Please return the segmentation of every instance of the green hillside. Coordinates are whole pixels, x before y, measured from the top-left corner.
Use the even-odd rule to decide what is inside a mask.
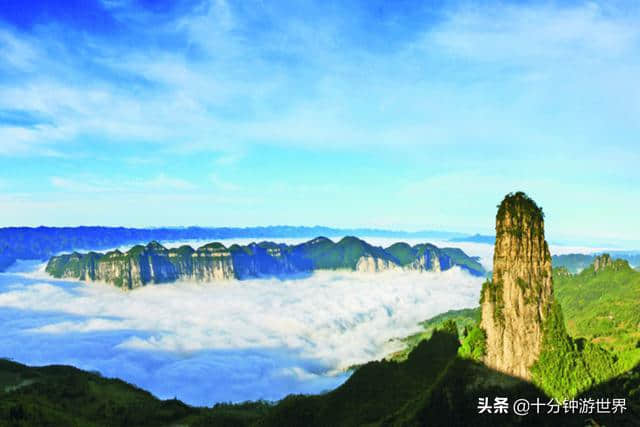
[[[456,322],[458,329],[458,333],[462,336],[465,330],[473,327],[480,321],[480,307],[472,309],[451,310],[419,323],[423,330],[417,333],[401,339],[406,348],[390,355],[387,359],[395,361],[401,361],[405,360],[411,351],[421,342],[429,339],[438,328],[442,328],[447,321],[452,321]]]
[[[236,405],[218,405],[213,408],[198,408],[189,406],[178,400],[159,400],[150,393],[118,379],[103,378],[98,374],[84,371],[68,366],[30,367],[0,358],[0,426],[49,426],[53,427],[64,426],[170,426],[247,425],[265,414],[270,404],[259,402]],[[225,424],[230,418],[233,424]]]
[[[387,248],[386,247],[386,251],[396,258],[399,264],[403,266],[407,265],[414,261],[417,255],[417,249],[404,242],[397,242]]]
[[[567,328],[572,336],[585,338],[590,341],[601,345],[617,355],[623,368],[627,369],[640,362],[640,273],[629,267],[627,261],[617,260],[613,264],[595,273],[593,264],[576,275],[567,274],[566,270],[558,269],[554,270],[554,283],[556,296],[562,307]]]
[[[635,370],[604,383],[578,396],[591,398],[610,396],[627,399],[627,409],[624,414],[579,414],[537,415],[517,416],[510,411],[506,414],[478,414],[478,398],[487,397],[491,402],[497,396],[509,398],[509,403],[519,399],[549,403],[549,397],[530,383],[491,370],[468,358],[460,357],[460,343],[455,322],[447,321],[426,340],[420,341],[403,362],[385,361],[367,363],[357,370],[343,385],[328,393],[316,395],[292,395],[274,404],[259,402],[239,404],[220,404],[210,408],[194,408],[176,400],[161,401],[145,391],[119,380],[106,379],[95,374],[64,366],[33,368],[4,360],[0,360],[0,426],[308,426],[514,426],[564,426],[633,425],[640,415],[640,370]]]
[[[470,257],[464,253],[465,252],[458,248],[442,248],[441,252],[448,256],[452,261],[454,263],[463,266],[465,266],[472,270],[479,271],[484,271],[484,269],[476,257]]]
[[[552,258],[553,268],[564,267],[571,273],[578,273],[591,265],[594,261],[597,255],[593,254],[588,255],[584,254],[566,254],[562,255],[553,255]],[[640,254],[636,251],[613,251],[609,253],[612,257],[628,261],[630,265],[638,269],[640,268]]]
[[[567,254],[563,255],[552,255],[552,264],[554,268],[565,267],[570,273],[578,273],[592,264],[595,258],[595,255],[577,254]]]
[[[367,255],[393,262],[397,261],[381,248],[373,246],[362,240],[356,237],[348,236],[334,244],[330,240],[324,241],[320,241],[315,244],[305,246],[306,253],[312,261],[315,269],[345,269],[354,270],[360,257]]]

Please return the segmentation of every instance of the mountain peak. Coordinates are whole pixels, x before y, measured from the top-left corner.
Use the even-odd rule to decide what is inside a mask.
[[[157,241],[155,240],[153,240],[146,245],[146,248],[151,250],[162,251],[167,249]]]
[[[631,268],[627,260],[619,259],[613,259],[608,253],[604,253],[595,257],[593,265],[594,272],[597,273],[611,268],[615,270],[630,270]]]
[[[594,263],[594,271],[597,272],[604,269],[613,264],[613,261],[608,253],[606,253],[595,257]]]
[[[544,225],[542,209],[523,192],[509,193],[499,206],[496,218],[496,238],[494,254],[493,279],[483,284],[482,297],[482,316],[481,325],[487,334],[487,350],[484,363],[496,370],[526,379],[531,379],[530,368],[536,360],[541,350],[543,334],[543,323],[550,313],[553,301],[551,256],[544,235]]]
[[[542,209],[536,203],[536,202],[523,192],[520,191],[507,194],[498,207],[497,217],[497,221],[503,220],[507,216],[516,217],[521,216],[528,217],[536,221],[541,222],[544,220],[544,214]]]
[[[340,244],[350,244],[354,243],[361,244],[367,244],[365,241],[355,236],[345,236],[337,243]]]

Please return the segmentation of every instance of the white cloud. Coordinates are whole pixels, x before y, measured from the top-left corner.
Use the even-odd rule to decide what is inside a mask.
[[[41,27],[42,33],[26,36],[0,31],[0,42],[9,49],[3,58],[14,62],[9,66],[29,72],[25,80],[0,88],[0,98],[15,108],[39,112],[55,120],[55,125],[20,131],[15,129],[0,142],[0,155],[42,149],[43,143],[55,143],[55,151],[64,151],[64,144],[78,135],[92,134],[126,142],[133,140],[173,147],[179,142],[193,149],[219,151],[233,145],[245,146],[259,143],[327,148],[410,147],[495,139],[496,133],[508,138],[525,132],[536,136],[543,124],[535,122],[523,129],[523,119],[541,105],[560,103],[566,110],[570,105],[556,98],[556,94],[592,96],[625,111],[640,111],[639,97],[629,96],[629,84],[638,73],[637,53],[640,31],[634,19],[590,3],[567,7],[541,5],[450,8],[443,21],[427,28],[394,51],[375,55],[353,46],[338,48],[348,24],[318,18],[312,27],[300,20],[279,18],[267,5],[255,5],[256,13],[282,31],[252,40],[241,31],[244,24],[225,1],[211,1],[173,22],[151,27],[154,35],[185,36],[201,56],[195,61],[179,50],[143,49],[114,45],[88,35],[83,40],[96,54],[90,59],[118,78],[98,79],[77,65],[72,53],[59,49],[57,27]],[[126,13],[121,2],[107,2],[126,23],[146,18]],[[470,61],[449,74],[444,66],[456,57]],[[268,56],[289,58],[294,65],[289,70]],[[130,79],[135,90],[121,88]],[[455,73],[469,73],[472,77],[461,77]],[[38,70],[47,70],[47,76],[37,74]],[[511,107],[505,111],[505,96]],[[616,115],[629,126],[623,115]]]
[[[174,177],[161,173],[150,179],[124,179],[120,181],[113,179],[102,179],[94,177],[80,176],[71,178],[54,176],[50,178],[51,185],[56,188],[67,191],[78,193],[126,193],[145,192],[154,190],[158,191],[170,191],[174,190],[187,191],[197,189],[196,185],[186,180]]]
[[[166,190],[166,189],[181,190],[192,190],[196,188],[196,185],[186,180],[179,178],[169,176],[163,173],[161,173],[154,178],[149,180],[144,180],[134,181],[134,185],[147,189]]]
[[[239,190],[240,188],[239,186],[233,183],[219,177],[217,173],[213,173],[209,175],[209,177],[211,182],[216,190],[228,192],[234,192]]]
[[[178,396],[194,403],[211,403],[212,397],[222,400],[240,400],[264,397],[279,398],[290,392],[319,392],[344,380],[342,370],[353,364],[379,358],[398,348],[398,343],[388,340],[418,331],[418,322],[448,309],[476,306],[481,280],[456,269],[440,273],[387,273],[364,275],[349,273],[320,272],[308,278],[287,281],[254,280],[224,284],[199,284],[181,283],[148,287],[127,293],[105,285],[72,284],[62,281],[48,281],[7,274],[0,276],[0,318],[6,314],[24,320],[16,324],[12,323],[0,335],[0,353],[28,363],[73,363],[86,369],[91,367],[146,387],[164,397]],[[49,355],[27,353],[36,339],[46,352],[48,343],[58,343]],[[114,359],[136,360],[125,369],[115,370]],[[10,336],[13,345],[5,347]],[[170,376],[159,379],[170,370]]]
[[[444,25],[428,35],[425,42],[429,44],[434,43],[453,54],[484,62],[499,62],[503,64],[523,63],[528,65],[539,64],[542,60],[545,66],[551,61],[566,64],[576,60],[587,62],[621,57],[635,51],[640,35],[640,31],[635,23],[627,16],[614,18],[603,8],[594,3],[585,3],[567,7],[558,7],[550,4],[518,5],[499,5],[487,8],[481,7],[465,7],[451,12]]]
[[[2,58],[11,66],[20,69],[29,68],[37,57],[36,49],[29,43],[23,40],[6,30],[0,29],[0,47],[3,52]]]

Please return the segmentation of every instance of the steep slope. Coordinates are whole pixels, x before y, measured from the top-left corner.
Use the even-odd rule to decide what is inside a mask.
[[[493,369],[534,382],[550,395],[559,400],[567,399],[622,372],[622,367],[611,353],[594,343],[572,338],[567,333],[562,309],[554,297],[550,255],[544,236],[544,226],[542,210],[523,193],[508,194],[499,207],[496,223],[497,236],[494,257],[493,280],[485,282],[481,294],[482,319],[480,325],[486,336],[484,362]],[[603,258],[604,269],[609,265],[608,258]]]
[[[480,307],[472,309],[451,310],[428,319],[419,323],[423,330],[419,332],[403,338],[398,339],[405,345],[403,349],[393,353],[386,357],[388,360],[397,361],[397,362],[405,360],[411,351],[419,344],[423,341],[428,340],[436,330],[441,329],[444,324],[449,321],[453,321],[457,324],[459,336],[464,336],[479,323],[481,314]]]
[[[441,271],[450,268],[452,263],[450,257],[437,247],[431,244],[421,244],[410,247],[407,244],[397,243],[385,249],[397,259],[402,266],[408,269],[422,271]]]
[[[535,203],[523,193],[508,194],[499,206],[496,222],[496,239],[494,257],[493,279],[484,284],[481,297],[482,315],[481,326],[486,333],[487,341],[485,362],[489,367],[505,373],[525,379],[531,379],[530,368],[538,358],[542,347],[544,322],[549,318],[554,301],[552,283],[551,257],[544,236],[543,212]]]
[[[450,264],[455,265],[459,265],[461,268],[470,272],[473,274],[484,271],[484,269],[479,261],[479,257],[469,257],[462,249],[458,248],[450,248],[446,247],[441,249],[441,253],[449,258]]]
[[[233,263],[233,271],[237,279],[246,279],[260,277],[283,277],[303,273],[308,273],[313,270],[313,266],[310,260],[302,256],[291,247],[284,244],[278,244],[271,242],[263,242],[259,243],[252,243],[246,246],[233,245],[230,249]]]
[[[98,374],[84,371],[68,366],[59,365],[40,367],[30,367],[0,358],[0,426],[38,427],[43,426],[150,426],[188,426],[223,425],[231,419],[234,425],[248,425],[263,416],[269,408],[268,404],[260,402],[237,405],[221,405],[213,409],[191,407],[178,400],[159,400],[150,393],[121,380],[104,378]]]
[[[402,363],[384,361],[368,363],[360,368],[340,387],[323,395],[311,396],[294,395],[283,399],[258,425],[275,426],[350,426],[377,425],[388,416],[400,410],[415,397],[431,389],[439,377],[455,359],[458,345],[457,337],[445,332],[436,332],[430,340],[423,342],[413,350],[406,361]]]

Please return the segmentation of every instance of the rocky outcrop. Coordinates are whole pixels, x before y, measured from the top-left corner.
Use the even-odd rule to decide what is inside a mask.
[[[439,248],[431,244],[419,244],[412,247],[405,243],[396,243],[385,250],[393,255],[396,261],[404,270],[415,271],[444,271],[457,266],[477,276],[484,276],[485,271],[476,258],[467,256],[460,248]]]
[[[597,272],[606,268],[613,265],[613,261],[609,254],[603,254],[599,256],[597,256],[594,260],[594,272],[598,273]]]
[[[125,252],[117,250],[102,254],[94,252],[87,254],[75,253],[52,257],[45,270],[54,277],[63,278],[74,278],[87,281],[96,281],[110,283],[125,289],[134,289],[148,284],[163,283],[179,280],[195,280],[200,281],[223,280],[234,278],[231,256],[228,250],[219,244],[210,244],[194,250],[187,245],[176,249],[167,249],[155,241],[146,246],[138,245]]]
[[[180,248],[185,254],[190,254],[190,264],[187,256],[185,266],[179,269],[181,273],[178,278],[187,280],[202,281],[231,280],[235,277],[231,252],[221,244],[217,243],[212,243],[201,247],[194,251],[188,246],[184,246]],[[168,256],[177,258],[171,263],[179,266],[182,258],[179,254],[173,255],[170,251]]]
[[[494,255],[493,277],[483,285],[481,300],[482,319],[481,326],[486,334],[486,351],[484,361],[490,367],[504,373],[526,379],[531,379],[530,369],[538,357],[542,348],[544,322],[550,315],[554,299],[553,293],[551,257],[544,234],[544,216],[541,208],[522,192],[507,195],[500,205],[496,219],[496,239]]]
[[[365,273],[377,272],[393,270],[399,270],[402,268],[397,264],[388,260],[374,257],[369,255],[366,255],[359,258],[357,262],[355,270],[359,272],[367,272]]]
[[[404,270],[424,272],[425,271],[441,271],[440,264],[440,260],[436,257],[429,257],[429,254],[424,254],[420,256],[417,256],[415,260],[403,266]]]
[[[620,271],[627,270],[631,270],[632,268],[627,260],[621,259],[614,259],[608,254],[606,253],[595,257],[593,264],[593,268],[594,274],[600,273],[606,270]]]
[[[475,275],[484,275],[484,271],[477,261],[458,249],[448,248],[441,249],[429,244],[410,246],[401,242],[386,249],[373,246],[356,237],[346,237],[335,243],[326,238],[320,237],[302,244],[292,246],[270,242],[252,243],[246,246],[234,245],[228,248],[220,243],[210,243],[194,250],[190,246],[168,249],[154,241],[145,246],[138,245],[125,252],[117,250],[104,254],[93,252],[86,254],[74,253],[52,257],[46,268],[47,272],[56,278],[70,278],[111,283],[124,289],[133,289],[150,284],[171,282],[181,280],[208,282],[231,279],[244,279],[266,277],[277,277],[282,278],[300,274],[308,274],[316,270],[348,270],[362,272],[376,272],[392,270],[442,271],[457,265]]]

